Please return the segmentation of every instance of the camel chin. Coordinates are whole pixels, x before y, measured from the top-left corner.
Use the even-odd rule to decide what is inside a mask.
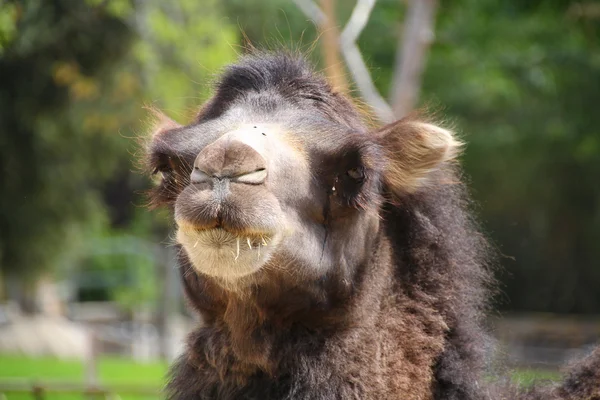
[[[233,233],[221,228],[203,229],[199,230],[189,226],[183,225],[178,228],[176,238],[177,242],[183,246],[195,270],[200,273],[225,280],[235,280],[252,274],[260,270],[269,260],[273,254],[279,240],[277,235],[263,234],[245,235]]]

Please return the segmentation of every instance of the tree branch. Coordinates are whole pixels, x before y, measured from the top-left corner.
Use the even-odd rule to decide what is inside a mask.
[[[314,21],[317,25],[322,25],[326,22],[327,18],[326,16],[317,5],[310,0],[292,0],[297,6],[306,16]]]
[[[391,108],[384,98],[380,95],[371,78],[369,70],[364,61],[360,50],[356,44],[354,43],[342,48],[342,54],[358,88],[362,96],[368,104],[373,110],[379,120],[385,123],[393,122],[396,119]]]
[[[351,73],[358,89],[364,99],[373,110],[378,119],[384,122],[392,122],[395,118],[392,109],[382,96],[378,92],[371,78],[368,68],[356,43],[358,37],[366,25],[372,9],[376,0],[358,0],[350,18],[339,39],[339,43],[342,54]],[[327,17],[312,0],[293,0],[300,10],[308,17],[318,24],[323,25]]]
[[[356,5],[341,35],[340,39],[342,43],[355,43],[362,31],[363,31],[367,24],[376,0],[359,0]]]

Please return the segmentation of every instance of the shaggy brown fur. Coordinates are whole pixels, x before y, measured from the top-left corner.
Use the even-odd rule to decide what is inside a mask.
[[[182,249],[179,262],[183,285],[191,306],[203,316],[204,324],[190,335],[186,352],[173,367],[167,392],[170,399],[320,399],[474,400],[479,399],[598,399],[600,384],[600,350],[574,368],[561,387],[520,392],[484,380],[486,356],[491,345],[481,323],[492,278],[488,268],[488,247],[469,215],[469,205],[457,170],[452,161],[459,146],[449,132],[425,122],[403,120],[370,134],[349,101],[335,92],[299,58],[283,54],[256,54],[227,69],[214,94],[194,123],[184,128],[167,121],[150,143],[150,168],[165,175],[162,183],[153,194],[153,203],[176,207],[190,206],[184,191],[197,154],[207,145],[200,140],[223,125],[231,115],[255,115],[259,118],[291,121],[288,130],[314,132],[307,140],[313,147],[292,142],[291,147],[299,150],[312,170],[315,193],[296,193],[290,206],[306,210],[307,220],[313,218],[323,244],[322,254],[314,263],[319,265],[336,253],[334,267],[315,274],[296,258],[277,254],[241,288],[197,271],[188,250]],[[206,211],[193,216],[198,226],[234,226],[237,220],[229,214],[210,214],[209,206],[197,205]],[[254,187],[241,189],[250,204]],[[363,223],[371,215],[377,223]]]

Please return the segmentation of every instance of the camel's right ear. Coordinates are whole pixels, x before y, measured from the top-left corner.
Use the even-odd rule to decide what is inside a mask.
[[[403,119],[384,127],[375,133],[376,140],[383,147],[387,160],[387,165],[384,172],[384,180],[388,187],[397,195],[416,192],[431,182],[432,173],[440,168],[442,164],[452,161],[459,155],[462,143],[454,138],[452,132],[430,123],[407,119]]]

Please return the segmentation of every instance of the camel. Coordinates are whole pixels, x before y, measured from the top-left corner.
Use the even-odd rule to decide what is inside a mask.
[[[486,368],[491,342],[483,324],[493,280],[489,265],[493,253],[473,218],[457,159],[463,145],[454,133],[424,116],[410,116],[381,127],[371,126],[346,95],[338,93],[301,57],[288,52],[253,52],[225,69],[212,96],[189,125],[181,126],[160,113],[147,146],[147,165],[160,180],[150,194],[152,206],[170,208],[176,224],[179,270],[189,305],[202,316],[203,324],[190,334],[185,352],[173,366],[166,391],[168,399],[296,399],[459,400],[502,399],[600,399],[600,349],[572,368],[562,383],[523,391],[490,377]]]

